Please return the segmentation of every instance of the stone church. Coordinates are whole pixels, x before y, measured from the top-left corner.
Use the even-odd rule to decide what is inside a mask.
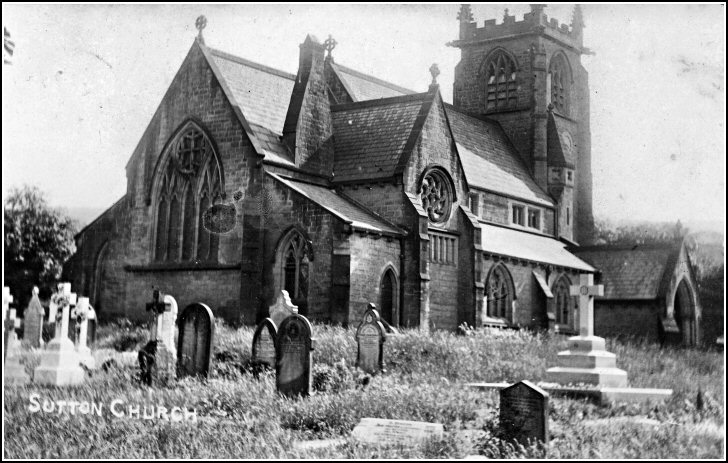
[[[581,63],[583,19],[577,6],[570,26],[548,18],[537,4],[520,20],[506,14],[501,23],[491,20],[478,27],[467,4],[458,13],[459,37],[448,45],[460,49],[461,59],[455,70],[453,104],[444,103],[436,80],[439,70],[432,65],[432,82],[426,92],[409,90],[336,63],[332,37],[322,43],[310,35],[302,42],[296,76],[209,47],[203,40],[204,17],[198,19],[199,33],[126,166],[127,193],[76,236],[78,250],[64,268],[78,290],[89,295],[100,315],[142,318],[153,286],[173,295],[181,306],[199,301],[208,304],[217,315],[233,323],[251,324],[261,320],[280,290],[286,289],[301,312],[311,319],[348,325],[358,322],[371,301],[391,326],[454,330],[460,325],[545,328],[574,333],[578,325],[576,302],[568,290],[581,273],[594,273],[615,254],[578,247],[590,240],[593,222],[588,75]],[[662,333],[680,331],[674,316],[676,297],[685,314],[699,315],[694,279],[688,270],[687,277],[655,286],[645,322]],[[623,322],[625,309],[609,305],[601,318],[605,327]],[[663,274],[672,272],[665,260]]]

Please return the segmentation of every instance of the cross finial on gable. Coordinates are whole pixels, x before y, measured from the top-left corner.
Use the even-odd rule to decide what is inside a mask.
[[[196,20],[195,23],[195,27],[199,30],[197,39],[199,42],[204,44],[204,40],[202,31],[206,27],[207,23],[207,19],[204,15],[200,15]]]
[[[430,85],[430,88],[436,87],[438,85],[437,80],[438,75],[439,77],[440,71],[438,65],[435,63],[433,63],[429,70],[432,76],[432,81]]]
[[[323,42],[324,48],[327,52],[327,58],[330,59],[332,58],[331,53],[338,43],[332,36],[330,33],[328,37],[324,42],[324,44]]]

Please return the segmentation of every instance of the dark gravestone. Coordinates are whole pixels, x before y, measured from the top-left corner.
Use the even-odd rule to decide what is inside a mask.
[[[310,323],[303,315],[293,314],[283,320],[279,328],[275,343],[276,347],[276,387],[281,394],[288,397],[307,396],[311,393],[312,379],[312,352],[314,348],[314,339],[312,339],[312,327]]]
[[[514,440],[524,445],[538,441],[548,444],[548,395],[545,391],[528,381],[522,381],[500,390],[500,426],[506,440]]]
[[[365,313],[362,322],[359,326],[356,333],[356,337],[358,349],[356,365],[364,371],[373,375],[383,371],[383,344],[386,339],[386,331],[380,320],[380,316],[375,308],[374,304],[369,304],[369,307]]]
[[[178,340],[178,378],[189,376],[200,376],[207,377],[210,370],[213,339],[214,339],[214,316],[211,310],[207,305],[200,303],[194,303],[185,308],[178,320],[179,329]]]
[[[276,357],[275,342],[277,335],[277,329],[275,324],[270,318],[266,318],[257,327],[253,337],[252,348],[252,358],[253,362],[260,365],[264,365],[268,368],[275,368]]]

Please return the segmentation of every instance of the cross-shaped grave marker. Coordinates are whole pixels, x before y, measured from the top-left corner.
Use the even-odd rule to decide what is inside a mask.
[[[580,336],[594,336],[594,296],[604,296],[604,285],[594,285],[593,274],[581,274],[579,284],[570,286],[570,296],[579,296],[579,322]]]
[[[12,346],[14,339],[15,329],[19,326],[15,324],[20,321],[16,319],[16,310],[8,308],[14,300],[13,296],[10,293],[9,287],[3,287],[3,321],[4,343],[4,360],[7,356],[8,352],[8,348]]]
[[[89,302],[89,298],[85,297],[78,298],[78,303],[74,310],[74,315],[76,318],[76,324],[78,331],[78,335],[76,338],[76,350],[79,355],[81,361],[87,368],[92,369],[95,367],[95,361],[87,344],[88,328],[88,320],[92,310]]]
[[[77,294],[72,292],[71,291],[71,283],[60,283],[58,286],[58,291],[54,298],[57,306],[61,308],[61,318],[56,320],[56,330],[55,337],[57,338],[68,337],[69,321],[71,306],[75,306],[77,302]]]

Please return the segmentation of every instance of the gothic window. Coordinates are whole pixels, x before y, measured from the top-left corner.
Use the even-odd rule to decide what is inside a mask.
[[[572,322],[572,315],[574,308],[573,298],[570,294],[570,281],[565,277],[561,277],[554,285],[552,292],[554,298],[555,322],[561,325],[570,325]]]
[[[311,258],[308,245],[305,238],[299,232],[293,232],[289,238],[285,242],[282,255],[283,287],[288,293],[293,304],[299,306],[299,313],[305,314],[307,309],[309,282],[309,266]]]
[[[486,94],[486,111],[492,111],[515,108],[517,103],[517,68],[515,60],[503,51],[499,51],[492,55],[485,64]]]
[[[552,58],[548,74],[549,82],[550,102],[559,113],[568,114],[568,97],[571,78],[569,71],[568,64],[563,54],[559,53]]]
[[[222,185],[222,178],[217,159],[209,141],[200,129],[190,122],[187,127],[170,145],[170,152],[158,175],[155,212],[156,218],[154,260],[164,262],[217,261],[218,236],[210,233],[205,229],[202,219],[204,213],[211,205],[220,200]]]
[[[512,305],[514,297],[510,276],[504,265],[498,264],[491,272],[486,283],[487,311],[489,317],[505,319],[509,321],[512,313]]]
[[[435,223],[444,222],[448,220],[452,204],[452,193],[449,181],[446,175],[438,169],[432,169],[424,176],[420,190],[420,196],[423,208],[427,213],[431,221]]]

